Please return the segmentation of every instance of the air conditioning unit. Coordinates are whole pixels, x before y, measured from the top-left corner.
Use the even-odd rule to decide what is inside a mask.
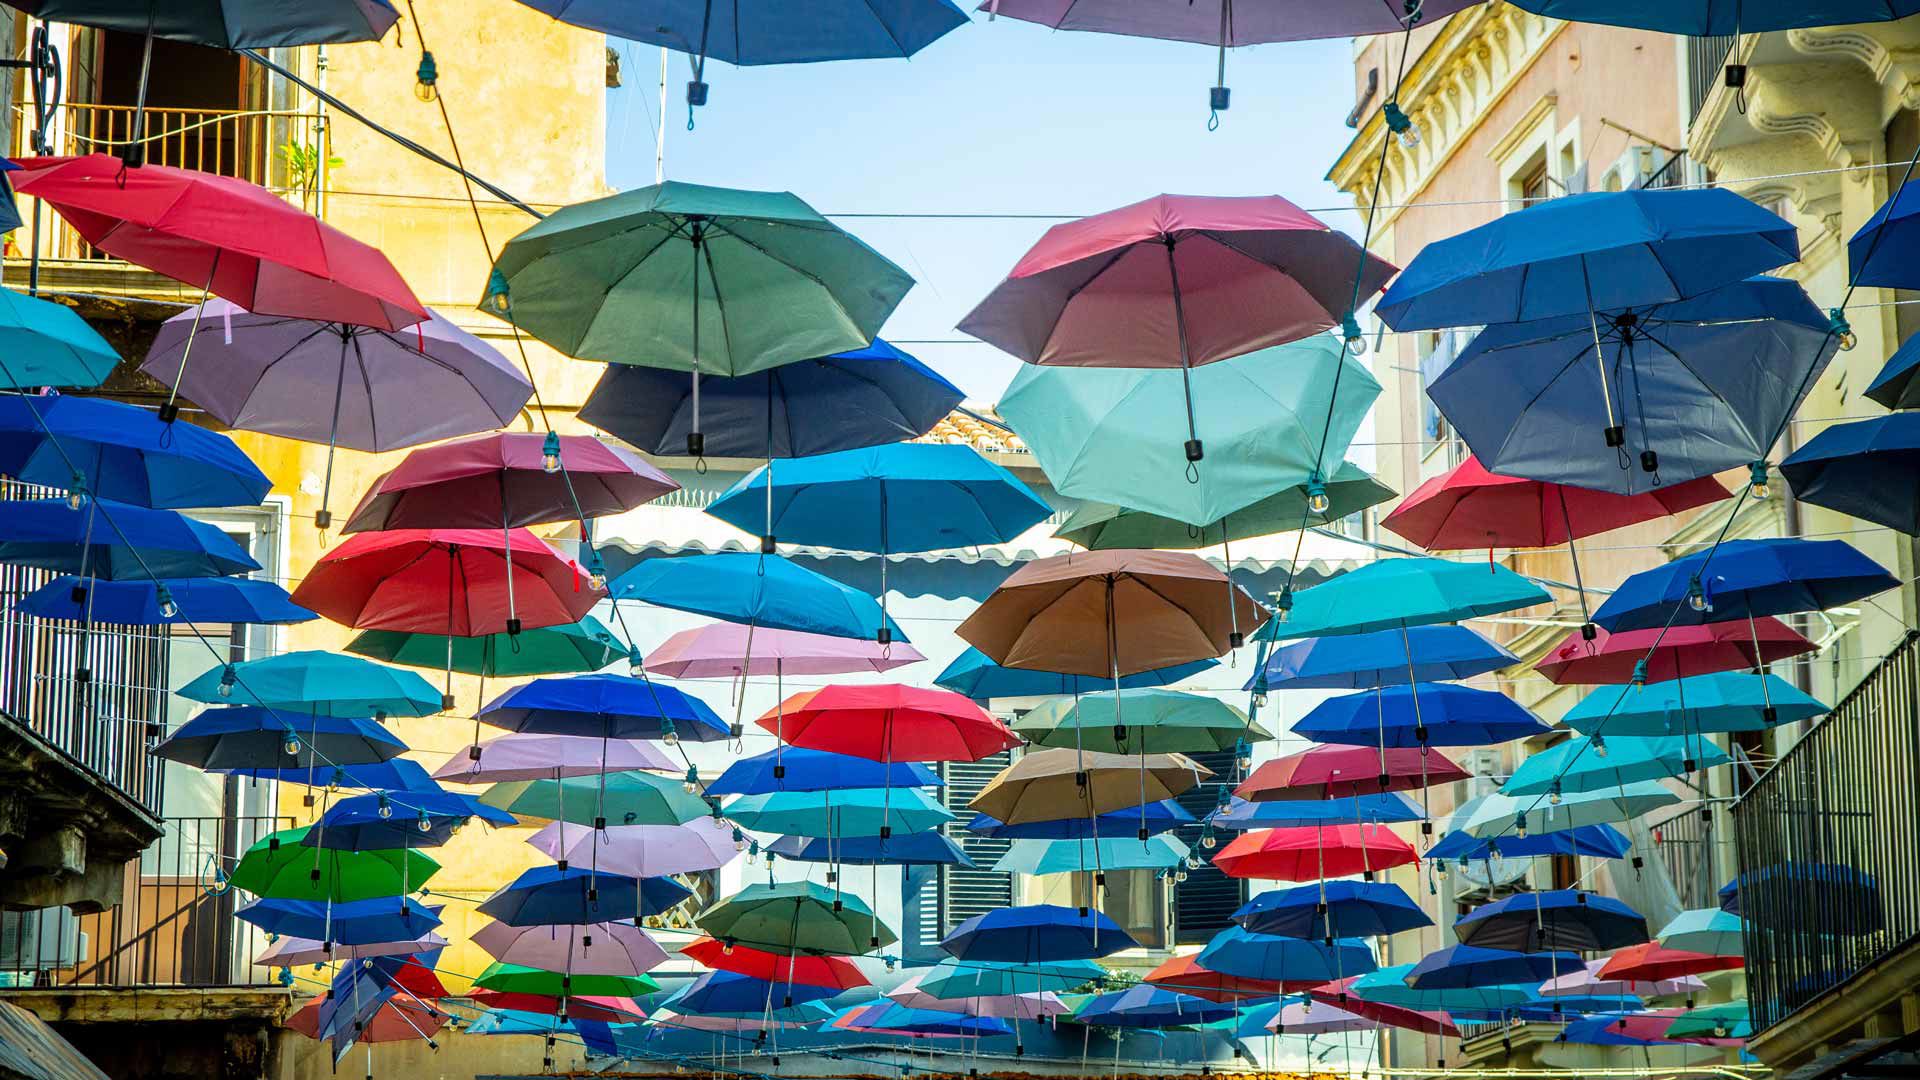
[[[64,907],[21,912],[0,912],[0,972],[71,968],[90,960],[88,935],[79,931],[75,915]]]
[[[1459,759],[1463,770],[1476,777],[1490,777],[1496,775],[1500,768],[1499,752],[1495,749],[1488,747],[1478,747],[1468,751]]]

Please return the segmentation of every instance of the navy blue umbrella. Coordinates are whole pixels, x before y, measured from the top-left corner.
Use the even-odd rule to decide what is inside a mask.
[[[1510,896],[1478,907],[1455,921],[1455,933],[1461,944],[1533,953],[1558,950],[1585,952],[1609,951],[1652,940],[1645,917],[1615,898],[1572,889],[1533,892]]]
[[[1388,935],[1435,924],[1420,907],[1399,885],[1382,882],[1335,880],[1261,893],[1239,908],[1231,919],[1250,933],[1307,939],[1355,938]]]
[[[610,584],[609,597],[634,600],[747,625],[841,637],[875,639],[884,625],[892,640],[904,642],[908,639],[871,596],[775,555],[728,552],[715,554],[651,558],[626,571]]]
[[[560,678],[537,678],[505,692],[486,705],[475,719],[514,732],[621,739],[661,738],[670,744],[682,739],[698,742],[727,740],[730,728],[704,702],[680,690],[652,680],[607,673]]]
[[[1226,1020],[1237,1015],[1234,1006],[1180,993],[1153,984],[1141,984],[1122,990],[1099,994],[1087,1000],[1075,1011],[1074,1019],[1084,1024],[1118,1027],[1169,1027],[1198,1025]]]
[[[1899,19],[1920,11],[1917,0],[1677,0],[1512,0],[1515,6],[1554,19],[1611,25],[1702,37],[1832,26]]]
[[[303,0],[296,4],[265,4],[252,0],[215,0],[191,3],[168,3],[155,0],[5,0],[8,5],[47,20],[154,37],[228,50],[285,47],[379,40],[399,20],[398,12],[388,0]]]
[[[1675,625],[1692,625],[1827,610],[1897,587],[1901,582],[1844,541],[1775,538],[1732,541],[1628,577],[1593,615],[1593,621],[1611,633]]]
[[[1892,410],[1920,408],[1920,359],[1920,333],[1907,338],[1889,358],[1862,395]]]
[[[666,912],[692,896],[692,891],[670,877],[635,878],[580,868],[541,866],[526,870],[479,905],[477,911],[509,926],[579,925],[626,920]]]
[[[1114,680],[1105,676],[1091,677],[1004,667],[995,663],[977,649],[970,646],[933,679],[936,685],[979,701],[1000,697],[1065,696],[1115,689]],[[1167,668],[1157,668],[1122,677],[1118,684],[1121,689],[1160,687],[1176,683],[1217,666],[1218,660],[1209,659]]]
[[[0,562],[112,580],[141,580],[153,577],[215,577],[256,571],[262,567],[216,526],[189,518],[171,510],[153,510],[106,500],[86,499],[77,510],[65,499],[9,501],[5,515],[0,515]]]
[[[756,795],[783,792],[814,792],[844,789],[907,788],[940,786],[941,781],[933,769],[919,762],[884,763],[865,758],[818,750],[786,746],[732,762],[718,778],[705,787],[707,796]]]
[[[161,625],[186,623],[287,624],[315,620],[318,615],[292,602],[287,592],[274,582],[260,579],[216,577],[92,581],[63,575],[16,601],[14,609],[37,617],[79,621],[89,617],[96,621],[122,625]]]
[[[514,816],[482,803],[472,796],[444,791],[379,791],[339,800],[322,815],[318,827],[309,829],[301,843],[333,850],[370,851],[441,846],[460,828],[474,817],[493,825],[516,825]]]
[[[837,996],[841,989],[784,981],[774,982],[744,974],[722,970],[706,972],[662,1003],[662,1007],[681,1014],[760,1014],[767,1008],[788,1008]]]
[[[394,758],[387,761],[369,764],[320,766],[312,769],[293,767],[256,767],[212,768],[205,771],[251,778],[255,780],[367,791],[424,792],[446,792],[417,762],[403,758]]]
[[[1920,286],[1920,258],[1916,258],[1915,245],[1920,242],[1920,179],[1905,184],[1888,199],[1848,242],[1849,264],[1854,284],[1861,286],[1913,289]],[[1920,3],[1911,0],[1827,0],[1833,2],[1903,9],[1903,15],[1920,9]],[[1845,22],[1864,21],[1846,18]]]
[[[1175,800],[1160,800],[1140,806],[1099,815],[1094,818],[1079,817],[1008,824],[986,814],[976,813],[967,824],[968,831],[985,838],[1058,840],[1135,835],[1141,827],[1151,835],[1158,835],[1195,822],[1195,817]]]
[[[1442,948],[1422,958],[1407,974],[1405,982],[1412,989],[1421,991],[1477,988],[1518,984],[1535,984],[1584,970],[1584,963],[1576,954],[1565,952],[1540,952],[1526,953],[1461,944]]]
[[[412,897],[380,897],[344,903],[283,899],[258,899],[238,909],[234,916],[269,933],[309,939],[332,945],[358,945],[417,939],[440,925],[441,919]]]
[[[1230,925],[1215,934],[1197,958],[1197,963],[1206,970],[1233,977],[1291,982],[1330,982],[1371,972],[1378,966],[1371,949],[1359,938],[1340,938],[1330,946],[1320,941],[1252,932],[1238,925]]]
[[[1780,470],[1798,499],[1911,535],[1920,534],[1920,485],[1913,481],[1920,472],[1920,412],[1898,412],[1891,415],[1826,427],[1781,463]]]
[[[1842,343],[1830,316],[1820,311],[1796,282],[1761,276],[1673,302],[1616,308],[1486,328],[1428,388],[1429,396],[1486,468],[1499,474],[1625,494],[1636,494],[1764,460],[1787,421]]]
[[[1030,963],[1066,960],[1094,959],[1139,946],[1118,924],[1099,911],[1053,905],[1033,905],[997,909],[963,921],[940,942],[942,950],[961,960]]]
[[[1743,891],[1757,893],[1786,889],[1792,894],[1794,903],[1811,903],[1820,911],[1832,913],[1844,933],[1865,933],[1879,929],[1882,924],[1878,886],[1871,874],[1846,864],[1803,861],[1786,861],[1745,871],[1718,891],[1721,911],[1743,916]]]
[[[1593,824],[1546,832],[1530,831],[1524,838],[1510,835],[1494,840],[1478,839],[1463,831],[1450,831],[1425,853],[1426,858],[1439,862],[1450,861],[1467,862],[1492,858],[1519,858],[1561,856],[1581,856],[1603,859],[1625,858],[1632,849],[1631,839],[1610,824]]]
[[[204,709],[153,748],[153,755],[205,770],[255,768],[314,769],[323,777],[337,765],[371,764],[396,758],[409,748],[372,719],[326,717],[248,705]]]
[[[0,396],[0,473],[27,482],[152,508],[256,506],[271,488],[271,482],[228,437],[194,425],[163,423],[149,410],[99,398]]]
[[[935,829],[921,832],[885,837],[869,836],[838,838],[783,836],[768,846],[769,853],[791,860],[803,862],[832,862],[850,865],[955,865],[971,869],[974,863],[956,843]]]
[[[1294,827],[1361,822],[1396,823],[1421,820],[1425,815],[1420,806],[1402,792],[1372,793],[1326,800],[1302,800],[1252,801],[1234,798],[1207,819],[1216,827],[1237,830]]]
[[[1257,691],[1285,689],[1334,689],[1357,690],[1404,684],[1410,680],[1409,653],[1411,657],[1411,681],[1430,682],[1466,679],[1519,664],[1519,660],[1511,652],[1467,627],[1456,625],[1427,625],[1365,633],[1305,639],[1276,649],[1244,688]]]
[[[1330,698],[1320,703],[1292,727],[1295,735],[1320,743],[1401,748],[1428,746],[1469,746],[1499,743],[1546,734],[1552,729],[1512,699],[1501,693],[1446,683],[1414,683]]]
[[[706,454],[716,457],[763,458],[801,457],[913,439],[926,434],[964,400],[964,393],[913,357],[878,339],[866,348],[785,365],[739,377],[702,377],[701,412]],[[578,413],[581,419],[653,455],[682,454],[692,425],[690,382],[684,373],[629,365],[610,365]]]

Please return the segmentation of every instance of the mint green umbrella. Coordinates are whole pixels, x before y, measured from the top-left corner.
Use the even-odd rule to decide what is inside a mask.
[[[1722,672],[1645,685],[1603,686],[1595,689],[1566,712],[1562,721],[1577,732],[1601,732],[1610,743],[1615,735],[1674,735],[1760,731],[1782,724],[1811,719],[1828,711],[1826,706],[1781,677],[1769,674],[1757,677],[1744,672]]]
[[[998,410],[1030,448],[1056,489],[1069,497],[1112,503],[1201,527],[1286,489],[1311,482],[1322,462],[1339,462],[1380,388],[1364,366],[1344,354],[1340,341],[1329,335],[1316,336],[1190,369],[1194,413],[1200,418],[1208,453],[1204,461],[1189,464],[1180,448],[1189,436],[1181,369],[1023,366],[1001,398]]]
[[[1299,529],[1303,522],[1322,525],[1395,498],[1396,493],[1357,465],[1343,460],[1322,486],[1329,503],[1324,511],[1309,513],[1307,484],[1296,484],[1201,527],[1153,513],[1100,502],[1083,503],[1052,535],[1088,549],[1143,548],[1187,550],[1226,545],[1239,540]]]
[[[493,784],[479,797],[481,802],[524,818],[538,818],[590,825],[603,813],[608,825],[682,825],[714,812],[705,800],[686,791],[683,781],[638,770],[532,781],[515,781]],[[604,811],[599,801],[604,795]]]
[[[1421,557],[1383,559],[1298,593],[1283,593],[1274,618],[1260,630],[1260,638],[1270,641],[1364,633],[1482,617],[1552,602],[1547,591],[1504,566]]]
[[[1526,758],[1499,790],[1513,796],[1582,792],[1616,788],[1628,783],[1684,776],[1695,768],[1711,768],[1732,763],[1732,759],[1708,740],[1671,736],[1617,736],[1595,743],[1590,736],[1576,737]]]
[[[1744,919],[1738,915],[1715,907],[1683,911],[1656,934],[1662,948],[1715,956],[1744,956]]]
[[[1144,869],[1160,870],[1177,866],[1192,853],[1187,845],[1171,835],[1154,836],[1142,841],[1130,835],[1118,838],[1046,839],[1016,839],[991,869],[996,872],[1038,875],[1091,872],[1096,867],[1104,871]]]
[[[347,644],[346,651],[379,660],[411,667],[441,669],[492,677],[595,672],[627,657],[628,649],[591,615],[578,623],[525,630],[514,640],[504,633],[477,637],[447,637],[442,635],[376,630],[361,632]]]
[[[1731,1001],[1692,1009],[1677,1017],[1668,1028],[1664,1037],[1669,1040],[1687,1038],[1745,1038],[1751,1035],[1752,1029],[1749,1005],[1745,997]]]
[[[1011,728],[1036,746],[1071,748],[1125,754],[1214,752],[1233,748],[1241,741],[1267,741],[1273,736],[1249,721],[1244,712],[1214,697],[1157,688],[1141,688],[1053,698],[1013,721]]]
[[[1680,803],[1681,799],[1657,781],[1642,781],[1599,790],[1565,794],[1557,804],[1541,796],[1512,796],[1497,791],[1480,798],[1463,820],[1460,811],[1454,815],[1453,828],[1477,839],[1495,839],[1509,835],[1522,839],[1527,832],[1543,833],[1590,825],[1631,821],[1653,810]]]

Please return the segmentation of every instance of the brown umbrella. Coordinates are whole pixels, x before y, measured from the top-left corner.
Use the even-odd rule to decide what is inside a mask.
[[[1177,797],[1214,773],[1182,754],[1126,755],[1058,748],[1027,753],[1000,773],[969,803],[969,808],[1009,824],[1091,817]]]
[[[1207,561],[1190,553],[1123,549],[1070,554],[1031,561],[1010,575],[958,629],[958,634],[1002,666],[1092,677],[1119,677],[1221,656],[1266,620],[1268,611]]]

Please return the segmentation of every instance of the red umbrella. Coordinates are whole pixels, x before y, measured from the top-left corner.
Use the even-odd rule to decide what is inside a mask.
[[[568,996],[564,1001],[565,1014],[569,1020],[584,1020],[620,1024],[636,1022],[645,1019],[645,1010],[628,997]],[[477,990],[470,994],[471,1003],[485,1008],[513,1010],[553,1016],[560,1015],[564,999],[555,996],[516,992]]]
[[[1279,196],[1229,197],[1163,195],[1051,228],[993,291],[957,327],[1028,362],[1047,365],[1186,369],[1288,342],[1343,324],[1359,301],[1381,288],[1397,268],[1363,251],[1355,241]],[[1190,394],[1188,460],[1199,461],[1202,447],[1193,429]]]
[[[1307,993],[1316,1001],[1331,1004],[1346,1011],[1384,1025],[1414,1031],[1457,1038],[1459,1032],[1445,1012],[1421,1011],[1366,1001],[1351,994],[1350,989],[1358,975],[1312,988]]]
[[[1291,801],[1339,799],[1390,791],[1422,789],[1432,785],[1470,779],[1469,774],[1444,755],[1417,747],[1379,749],[1361,746],[1323,745],[1265,762],[1234,790],[1235,796],[1253,801]]]
[[[1610,633],[1600,629],[1591,641],[1574,631],[1535,666],[1539,672],[1555,684],[1620,685],[1632,683],[1638,662],[1645,660],[1644,682],[1655,683],[1715,672],[1748,669],[1817,650],[1818,646],[1775,617],[1756,618],[1750,628],[1744,620]]]
[[[1603,980],[1634,981],[1659,981],[1715,971],[1744,968],[1744,958],[1737,956],[1718,956],[1665,948],[1653,941],[1621,949],[1608,958],[1596,977]]]
[[[152,165],[130,169],[117,157],[99,153],[76,157],[31,157],[18,159],[19,170],[8,175],[17,193],[45,200],[94,248],[236,302],[251,312],[396,330],[426,320],[430,315],[382,252],[349,236],[252,182],[191,170]]]
[[[759,725],[793,745],[884,761],[976,761],[1023,743],[1000,721],[963,695],[949,691],[892,684],[832,685],[792,696],[758,720]]]
[[[1304,989],[1306,984],[1225,975],[1202,966],[1196,954],[1170,957],[1144,977],[1143,981],[1176,992],[1228,1004],[1249,998],[1267,998]]]
[[[711,937],[702,937],[691,942],[681,949],[683,955],[709,968],[737,973],[772,982],[790,982],[802,985],[828,987],[843,990],[868,985],[869,981],[848,958],[837,956],[803,956],[790,957],[738,945],[728,946]]]
[[[1213,857],[1214,864],[1231,877],[1283,881],[1308,882],[1418,864],[1418,855],[1412,845],[1382,824],[1307,826],[1248,831],[1237,837]]]

